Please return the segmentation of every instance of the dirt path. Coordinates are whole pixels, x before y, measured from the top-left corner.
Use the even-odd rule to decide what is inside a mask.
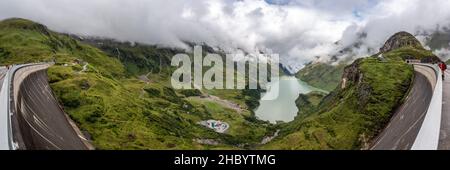
[[[227,100],[222,99],[216,96],[208,95],[207,96],[197,97],[191,97],[193,98],[197,98],[209,101],[218,103],[225,107],[232,109],[239,113],[242,113],[243,111],[243,110],[240,106],[240,105]]]

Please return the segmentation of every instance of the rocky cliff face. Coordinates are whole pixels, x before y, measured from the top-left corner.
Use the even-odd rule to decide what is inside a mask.
[[[381,53],[385,53],[390,51],[396,49],[408,46],[413,47],[419,49],[424,49],[420,42],[411,34],[407,32],[400,32],[398,33],[397,33],[388,39],[386,43],[384,45],[380,50]]]
[[[404,47],[412,47],[416,49],[423,50],[425,50],[424,49],[420,42],[411,34],[407,32],[398,32],[392,36],[387,40],[382,48],[380,48],[380,53],[382,54],[390,52],[390,51]],[[350,65],[345,68],[344,71],[342,78],[341,85],[341,89],[343,89],[347,87],[351,84],[358,85],[363,77],[363,75],[360,70],[359,68],[359,64],[361,59],[354,61],[352,65]],[[407,56],[401,56],[404,57],[409,57],[409,55],[405,55]]]
[[[357,60],[350,65],[345,68],[343,74],[341,84],[341,89],[343,89],[347,87],[351,84],[358,84],[361,80],[362,76],[363,76],[359,68],[359,61],[362,59],[358,59],[360,60]]]
[[[367,83],[363,83],[364,74],[360,67],[361,61],[364,59],[360,59],[355,61],[355,62],[348,66],[344,69],[343,77],[341,83],[341,90],[346,90],[344,89],[354,86],[356,90],[356,98],[357,96],[359,102],[358,109],[364,109],[361,107],[364,107],[367,103],[371,94],[372,90],[371,86]]]

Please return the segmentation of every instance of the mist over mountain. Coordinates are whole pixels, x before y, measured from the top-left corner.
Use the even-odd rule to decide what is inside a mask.
[[[446,41],[438,41],[444,42],[443,46],[429,44],[436,32],[447,32],[450,24],[450,12],[447,8],[450,4],[448,0],[432,0],[428,1],[412,0],[370,0],[356,1],[352,0],[332,1],[268,0],[213,0],[209,1],[197,0],[181,0],[177,1],[149,0],[122,1],[118,0],[81,0],[77,1],[59,0],[2,0],[0,4],[0,19],[15,17],[28,18],[44,24],[57,31],[87,36],[99,36],[121,40],[173,47],[187,48],[186,42],[206,43],[211,46],[220,48],[228,52],[244,51],[250,53],[278,53],[281,57],[281,61],[291,72],[295,72],[311,61],[330,62],[360,58],[377,51],[380,46],[393,34],[400,31],[406,31],[414,34],[426,46],[431,46],[439,56],[445,59],[449,58]]]

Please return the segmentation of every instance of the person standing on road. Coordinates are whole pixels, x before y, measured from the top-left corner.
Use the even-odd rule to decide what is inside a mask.
[[[445,79],[445,72],[447,68],[447,66],[444,62],[440,62],[438,65],[442,72],[442,78]]]

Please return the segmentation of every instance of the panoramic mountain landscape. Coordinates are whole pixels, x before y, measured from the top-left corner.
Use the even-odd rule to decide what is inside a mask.
[[[75,2],[49,4],[42,0],[35,13],[29,11],[30,6],[17,4],[5,7],[8,2],[0,2],[0,53],[1,113],[7,119],[1,120],[0,149],[19,150],[278,150],[373,150],[450,149],[449,133],[450,111],[445,101],[450,97],[445,63],[450,64],[450,14],[440,7],[416,2],[397,11],[391,11],[404,1],[366,1],[347,6],[330,7],[329,3],[309,3],[297,1],[245,1],[228,2],[220,0],[208,2],[192,1],[201,7],[194,8],[187,3],[171,2],[165,5],[159,0],[130,4],[125,2],[121,5],[94,4],[99,10]],[[200,74],[209,75],[214,83],[225,81],[232,74],[232,85],[222,83],[211,88],[206,84],[197,85],[197,68]],[[177,14],[151,11],[163,7],[179,10]],[[68,4],[86,8],[81,12],[70,10],[63,12]],[[132,12],[137,18],[116,15],[114,10]],[[187,81],[190,88],[176,88],[175,81]],[[397,22],[413,14],[418,19],[402,24]],[[48,9],[57,9],[58,4],[65,8],[52,11],[62,18],[42,12]],[[441,10],[439,17],[428,16],[426,11]],[[174,77],[184,66],[188,72],[179,77]],[[228,60],[228,54],[246,57]],[[423,4],[425,13],[415,14]],[[137,10],[150,10],[149,14],[141,14]],[[268,84],[260,83],[261,79],[271,80]],[[385,15],[377,15],[376,11],[383,11]],[[198,66],[198,51],[202,61]],[[204,75],[199,81],[207,82]],[[266,62],[254,64],[254,60]],[[118,5],[130,9],[119,9]],[[418,20],[431,19],[423,23]],[[178,60],[179,55],[187,57]],[[449,6],[446,1],[438,1]],[[214,54],[220,57],[211,59]],[[264,73],[266,67],[271,71]]]
[[[168,86],[171,72],[170,59],[179,49],[159,48],[151,45],[123,43],[112,40],[79,38],[54,32],[42,25],[25,19],[9,19],[1,22],[1,61],[7,65],[23,63],[56,62],[48,71],[48,80],[52,89],[68,114],[90,139],[97,149],[176,149],[237,148],[304,149],[356,149],[364,147],[384,126],[389,120],[392,112],[401,102],[409,88],[413,75],[413,68],[402,61],[407,57],[422,60],[441,60],[425,49],[411,34],[405,33],[395,34],[386,44],[379,53],[367,58],[357,60],[348,66],[341,64],[335,66],[323,64],[311,64],[311,70],[305,69],[299,72],[300,77],[310,77],[307,81],[316,86],[328,90],[329,93],[312,92],[297,99],[298,108],[310,108],[304,110],[292,122],[275,125],[257,119],[253,111],[257,106],[252,105],[252,100],[259,101],[259,96],[250,91],[241,91],[231,92],[192,90],[176,90]],[[226,134],[215,133],[196,122],[209,119],[217,119],[231,124]],[[274,134],[278,128],[279,133],[275,141],[262,144],[263,139]],[[227,103],[236,103],[234,108]],[[331,78],[317,80],[317,77]],[[384,55],[383,60],[377,55]],[[212,99],[213,94],[218,96]]]

